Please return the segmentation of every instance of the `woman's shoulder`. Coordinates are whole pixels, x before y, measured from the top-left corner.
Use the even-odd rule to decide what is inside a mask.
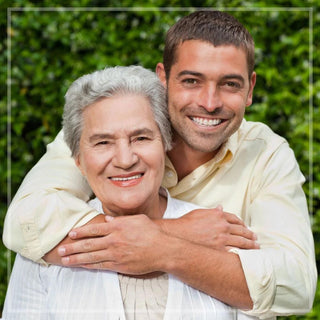
[[[201,207],[195,204],[177,199],[171,197],[169,193],[167,191],[168,196],[167,207],[164,217],[165,218],[169,219],[176,218],[180,217],[188,213],[193,210],[201,208]]]
[[[103,212],[102,204],[100,200],[96,197],[97,198],[94,198],[88,202],[88,205],[92,207],[94,209],[99,212]]]

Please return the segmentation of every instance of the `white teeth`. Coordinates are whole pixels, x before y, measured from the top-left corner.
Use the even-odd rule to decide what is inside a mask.
[[[142,174],[140,174],[133,176],[124,178],[116,177],[110,177],[111,180],[116,181],[126,181],[140,178],[141,176],[142,178]]]
[[[208,119],[196,117],[191,117],[191,120],[200,125],[207,126],[214,126],[218,125],[223,121],[220,119]]]

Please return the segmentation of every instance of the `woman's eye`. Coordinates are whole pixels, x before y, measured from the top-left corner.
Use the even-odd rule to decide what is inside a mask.
[[[137,137],[133,137],[131,140],[132,143],[139,142],[145,142],[150,140],[150,138],[146,136],[139,136]]]
[[[139,137],[138,137],[134,140],[139,141],[143,141],[149,139],[147,137],[141,136]]]
[[[95,144],[97,145],[107,145],[108,143],[108,141],[100,141]]]

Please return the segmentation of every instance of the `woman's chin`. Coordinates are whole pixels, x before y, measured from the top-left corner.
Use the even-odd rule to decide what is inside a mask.
[[[104,209],[105,213],[109,212],[113,213],[110,215],[119,216],[130,215],[143,214],[147,214],[146,211],[146,201],[142,202],[128,202],[122,201],[118,198],[118,204],[113,204],[111,207],[110,204],[106,206],[103,207],[108,209]]]

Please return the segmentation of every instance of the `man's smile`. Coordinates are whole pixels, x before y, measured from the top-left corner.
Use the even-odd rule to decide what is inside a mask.
[[[218,125],[222,122],[222,119],[213,119],[198,117],[189,117],[192,121],[199,125],[204,126],[210,127],[214,127]]]

